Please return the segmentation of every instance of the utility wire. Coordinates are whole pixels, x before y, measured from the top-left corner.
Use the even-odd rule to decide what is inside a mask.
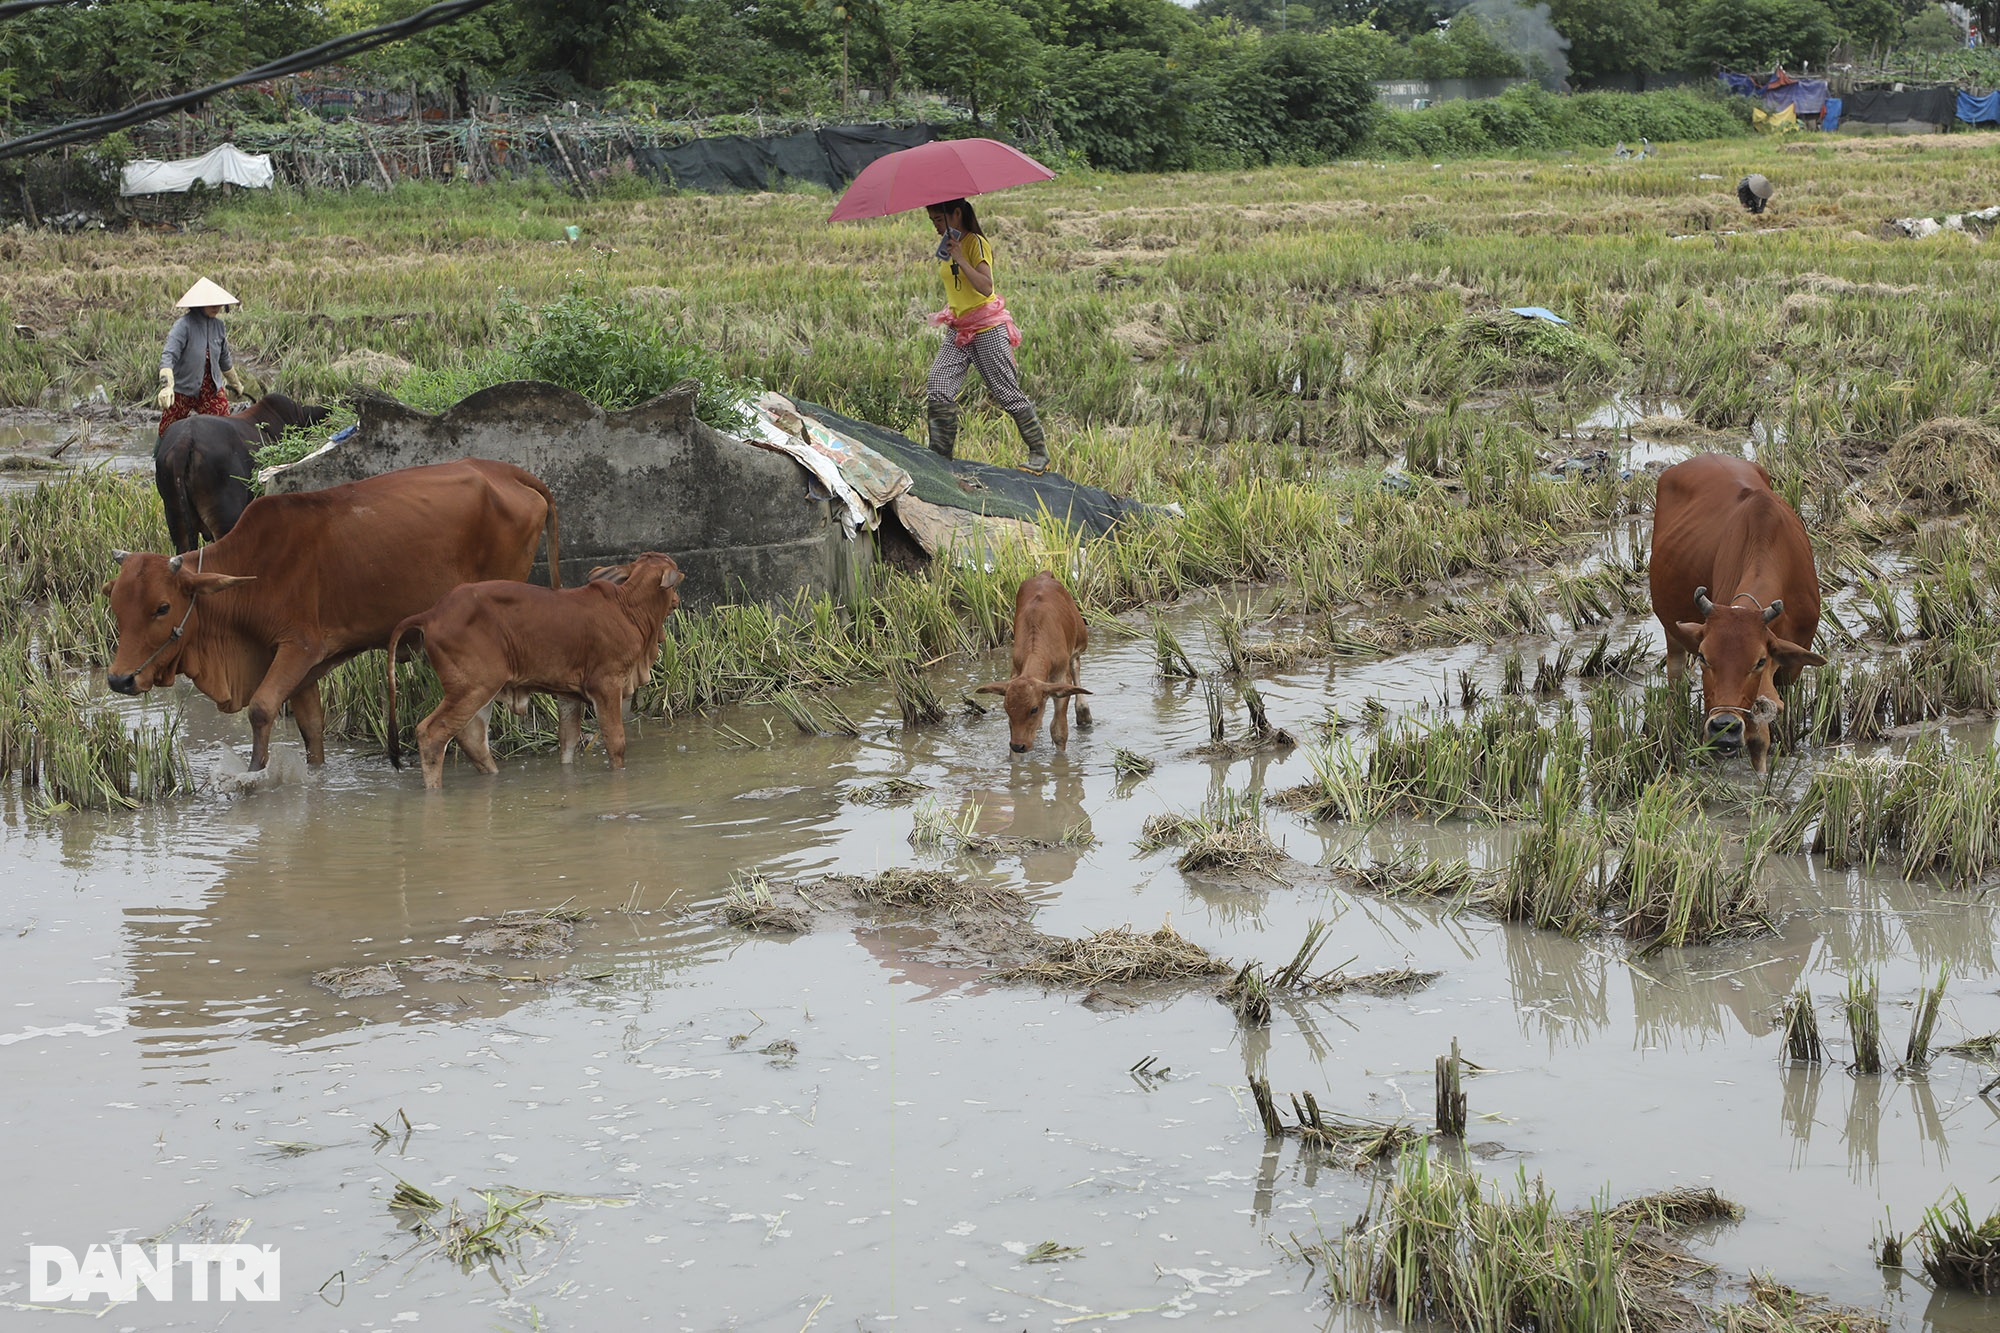
[[[64,4],[86,3],[88,0],[8,0],[0,5],[0,19],[11,17],[17,14],[55,5]]]
[[[343,36],[299,51],[213,85],[129,106],[122,110],[0,142],[0,161],[85,141],[201,103],[221,93],[243,85],[310,70],[462,18],[490,4],[494,0],[444,0],[401,20]],[[11,0],[15,3],[55,3],[59,0]]]

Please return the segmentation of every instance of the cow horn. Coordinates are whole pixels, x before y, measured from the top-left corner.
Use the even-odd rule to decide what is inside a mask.
[[[111,556],[115,563],[122,564],[128,557],[131,553],[124,550],[115,549],[111,552]]]
[[[1783,612],[1783,599],[1775,599],[1765,610],[1763,616],[1763,623],[1769,625]]]
[[[170,571],[176,573],[180,571],[182,564],[182,558],[179,554],[170,558],[168,564]]]
[[[1714,604],[1708,595],[1708,589],[1704,586],[1696,589],[1694,600],[1698,611],[1705,619],[1714,610]]]

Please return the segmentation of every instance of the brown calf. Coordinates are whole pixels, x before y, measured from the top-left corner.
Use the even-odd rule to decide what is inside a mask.
[[[454,735],[474,765],[491,774],[499,771],[487,743],[487,720],[493,700],[501,696],[522,715],[533,692],[560,696],[561,762],[572,763],[581,733],[581,706],[586,699],[596,709],[612,768],[624,768],[625,742],[621,706],[648,674],[659,653],[667,617],[677,606],[683,576],[670,556],[648,551],[627,565],[594,569],[591,580],[577,589],[553,590],[518,582],[484,582],[461,585],[427,611],[397,624],[388,642],[390,662],[387,709],[388,754],[393,766],[401,768],[394,665],[404,636],[416,632],[443,686],[443,700],[416,728],[425,786],[441,788],[444,752]]]
[[[1056,700],[1050,727],[1051,740],[1058,749],[1065,749],[1069,732],[1069,699],[1091,693],[1078,685],[1080,656],[1088,646],[1087,628],[1073,596],[1051,571],[1043,571],[1024,581],[1017,594],[1012,655],[1013,679],[979,686],[977,692],[1002,695],[1009,722],[1011,751],[1025,754],[1032,746],[1046,702]],[[1091,726],[1090,707],[1079,698],[1075,704],[1077,725]]]

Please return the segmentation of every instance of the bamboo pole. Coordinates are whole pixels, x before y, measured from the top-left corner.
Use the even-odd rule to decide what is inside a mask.
[[[588,199],[589,193],[586,185],[554,128],[550,117],[544,115],[544,123],[552,142],[580,197]]]

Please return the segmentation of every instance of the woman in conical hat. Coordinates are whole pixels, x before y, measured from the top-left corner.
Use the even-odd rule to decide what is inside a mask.
[[[235,369],[220,314],[227,307],[238,304],[237,298],[205,276],[189,288],[176,304],[184,311],[168,333],[160,360],[158,404],[163,411],[158,432],[163,433],[174,422],[191,414],[230,415],[229,401],[218,382],[241,396],[245,392]]]

